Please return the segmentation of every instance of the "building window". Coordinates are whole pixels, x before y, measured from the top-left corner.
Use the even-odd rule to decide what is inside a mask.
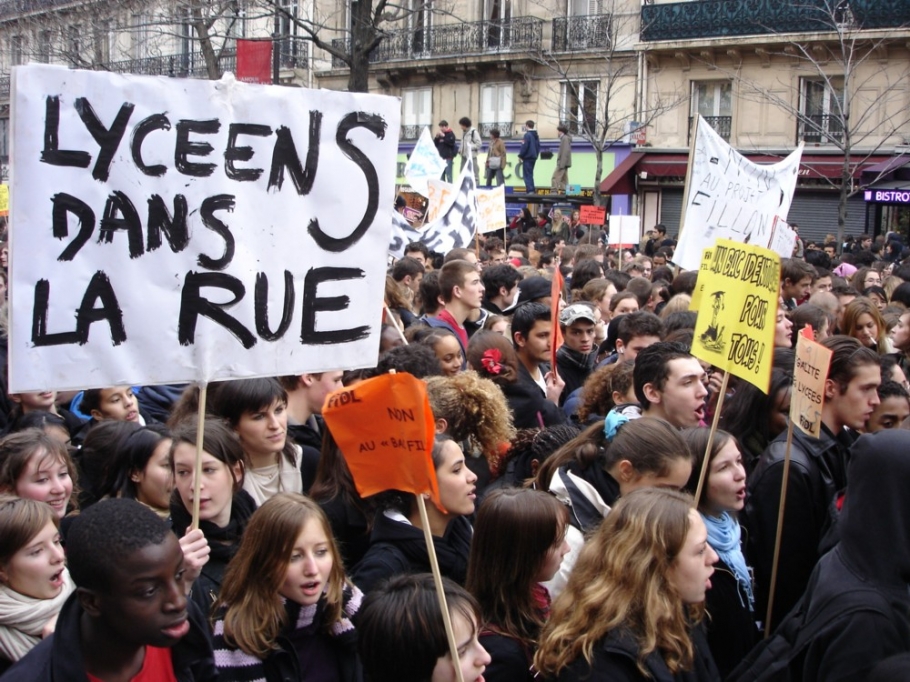
[[[298,52],[300,47],[296,38],[298,31],[296,20],[298,16],[298,4],[293,0],[283,0],[279,14],[279,33],[281,40],[279,44],[280,54],[280,63],[282,67],[294,68],[298,66],[299,56]]]
[[[566,125],[571,134],[584,133],[590,135],[596,135],[598,119],[597,104],[599,81],[573,81],[561,83],[560,114],[560,121]]]
[[[808,143],[837,144],[843,140],[844,126],[843,112],[844,98],[843,83],[842,79],[831,79],[826,81],[803,79],[801,86],[801,95],[798,137]]]
[[[410,49],[413,55],[420,55],[429,52],[431,47],[430,33],[432,28],[432,22],[433,10],[431,1],[419,0],[409,0],[408,5],[407,27],[410,37]]]
[[[78,23],[67,27],[67,42],[66,46],[67,54],[67,61],[74,65],[79,65],[81,62],[81,27]]]
[[[483,17],[486,24],[485,28],[486,46],[492,48],[507,47],[510,42],[510,24],[512,16],[512,0],[483,0]]]
[[[507,138],[512,136],[513,121],[513,83],[504,83],[502,84],[491,84],[483,85],[481,89],[481,109],[479,127],[482,137],[488,138],[490,130],[494,128],[499,129],[501,137]]]
[[[52,39],[52,32],[49,30],[42,30],[39,34],[37,60],[42,63],[48,63],[51,61]]]
[[[417,140],[424,126],[432,126],[432,88],[420,88],[422,89],[403,90],[402,95],[402,120],[401,139],[410,140]]]
[[[568,0],[567,13],[570,16],[590,16],[602,14],[603,9],[603,4],[602,0]]]
[[[729,142],[732,128],[732,85],[730,81],[700,81],[691,83],[690,136],[694,128],[694,122],[696,114],[701,115],[705,120],[724,140]]]
[[[135,59],[140,59],[148,56],[148,21],[145,15],[141,14],[133,14],[131,18],[131,57]]]
[[[11,66],[23,65],[25,61],[25,40],[23,35],[15,35],[10,38],[10,50]]]
[[[95,47],[95,58],[98,63],[107,63],[111,61],[112,49],[114,39],[113,26],[111,19],[101,20],[93,24],[94,39]]]

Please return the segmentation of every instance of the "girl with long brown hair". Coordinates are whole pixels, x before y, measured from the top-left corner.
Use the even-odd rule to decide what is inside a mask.
[[[281,682],[285,680],[324,679],[352,682],[361,678],[352,618],[361,604],[362,594],[347,580],[327,518],[313,501],[297,493],[278,493],[268,500],[253,515],[239,549],[227,570],[220,595],[214,606],[214,650],[220,680],[233,681],[263,679],[267,682]]]
[[[552,579],[569,547],[566,540],[567,512],[565,507],[552,496],[540,491],[518,488],[505,488],[491,492],[481,505],[477,516],[469,561],[466,587],[479,602],[483,619],[480,642],[493,658],[484,675],[487,682],[514,682],[533,679],[530,669],[539,634],[549,615],[551,597],[541,582]],[[509,560],[503,561],[502,549],[509,546]]]
[[[702,618],[705,595],[717,556],[707,543],[706,529],[689,495],[657,488],[637,490],[620,500],[583,550],[563,594],[555,601],[550,620],[544,628],[534,664],[545,679],[566,682],[620,682],[628,680],[720,681],[720,677],[697,622]]]

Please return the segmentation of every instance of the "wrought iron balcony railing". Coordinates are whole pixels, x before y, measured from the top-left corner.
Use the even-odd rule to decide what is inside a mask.
[[[419,137],[423,129],[429,125],[432,128],[431,124],[427,123],[415,124],[411,125],[407,124],[402,124],[400,128],[400,140],[417,140]]]
[[[516,17],[510,20],[469,22],[390,32],[370,55],[370,63],[381,63],[400,60],[410,60],[452,56],[462,56],[538,50],[541,46],[543,20],[535,17]],[[349,50],[350,39],[334,39],[331,45],[341,50]],[[333,60],[333,68],[345,68],[346,64],[336,56]]]
[[[836,144],[842,142],[844,131],[843,121],[839,116],[829,115],[803,115],[798,123],[797,142],[803,139],[806,143],[829,144]]]
[[[666,4],[646,4],[641,7],[641,36],[643,41],[686,40],[713,37],[832,31],[837,26],[847,23],[858,28],[897,28],[910,24],[910,4],[904,0],[802,0],[796,3],[785,0],[699,0]]]
[[[705,116],[701,117],[714,129],[714,131],[726,141],[729,142],[731,134],[732,124],[732,116]],[[691,143],[691,139],[694,132],[694,127],[695,117],[690,116],[688,120],[689,126],[688,140],[686,144]]]
[[[609,48],[611,39],[612,15],[575,16],[553,18],[552,48],[554,52],[570,52]]]
[[[478,124],[481,135],[485,140],[490,138],[490,130],[497,129],[500,131],[500,137],[504,139],[513,137],[513,121],[503,121],[501,122],[481,122]]]
[[[98,65],[98,70],[107,70],[115,73],[145,75],[198,78],[205,79],[209,77],[204,58],[201,52],[189,52],[178,54],[163,55],[111,62]],[[221,54],[218,64],[222,72],[236,70],[236,54],[234,50],[224,50]]]

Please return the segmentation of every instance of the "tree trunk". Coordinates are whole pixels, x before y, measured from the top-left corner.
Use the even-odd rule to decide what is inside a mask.
[[[202,53],[206,67],[208,78],[213,80],[217,80],[221,78],[222,74],[208,28],[200,8],[194,7],[192,11],[193,21],[193,25],[199,39],[200,49]]]

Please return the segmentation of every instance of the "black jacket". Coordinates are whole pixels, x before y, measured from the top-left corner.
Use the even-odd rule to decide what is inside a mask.
[[[758,632],[755,621],[755,615],[749,608],[748,596],[739,584],[734,573],[721,559],[715,565],[715,571],[711,578],[712,587],[707,592],[705,625],[707,640],[714,660],[721,675],[724,679],[745,657],[758,641]]]
[[[432,572],[422,529],[390,518],[381,512],[375,516],[370,547],[363,559],[353,570],[352,581],[366,594],[387,579],[397,575]],[[451,522],[442,538],[434,537],[434,543],[441,574],[461,585],[465,584],[468,558],[473,529],[467,518],[459,516]]]
[[[563,345],[557,351],[557,372],[566,384],[560,397],[560,405],[563,405],[572,392],[582,387],[596,365],[597,351],[585,354]]]
[[[302,452],[300,465],[303,492],[307,495],[315,480],[316,472],[321,454],[322,438],[325,426],[321,417],[313,414],[307,423],[297,424],[288,424],[287,431],[289,437],[297,444],[301,446]]]
[[[854,448],[849,470],[849,485],[838,525],[840,541],[834,550],[823,557],[811,579],[806,595],[807,620],[825,607],[824,627],[812,640],[797,666],[803,680],[834,682],[863,679],[878,662],[893,655],[910,652],[910,500],[907,494],[907,482],[910,478],[910,431],[887,430],[861,437]],[[859,589],[872,590],[864,600],[867,608],[840,619],[835,615],[838,604],[846,604],[850,592]]]
[[[794,428],[791,451],[791,461],[779,565],[771,627],[775,628],[798,601],[820,556],[819,545],[831,524],[831,508],[837,493],[847,486],[846,468],[851,437],[845,432],[837,438],[823,426],[820,440],[811,437]],[[773,559],[787,432],[783,432],[768,447],[762,455],[748,484],[748,495],[742,521],[749,533],[749,541],[745,548],[748,562],[755,570],[756,613],[765,614]]]
[[[651,677],[644,676],[638,668],[638,646],[630,633],[613,631],[594,646],[592,662],[590,666],[582,656],[577,659],[561,672],[555,679],[559,682],[646,682],[720,682],[721,678],[713,661],[701,628],[697,627],[690,630],[695,650],[693,670],[689,671],[682,671],[673,676],[659,653],[653,652],[646,657],[645,666]]]
[[[542,420],[545,427],[564,423],[566,419],[565,414],[557,405],[547,399],[540,387],[533,379],[523,364],[519,362],[518,369],[518,381],[508,384],[499,384],[508,402],[513,415],[513,422],[516,429],[533,428],[540,428]],[[544,375],[548,370],[548,366],[542,365],[540,370]]]
[[[516,638],[502,634],[485,631],[480,635],[479,640],[481,644],[491,656],[491,661],[484,671],[484,679],[488,682],[531,682],[534,678],[531,668],[533,652],[525,646]]]
[[[75,592],[65,602],[59,615],[54,634],[40,643],[5,674],[0,680],[12,682],[88,682],[84,667],[84,659],[81,645],[80,622],[83,611]],[[187,605],[190,627],[189,633],[178,641],[172,649],[172,660],[175,676],[178,682],[216,681],[219,677],[214,662],[210,631],[204,616],[192,601],[188,600]]]
[[[343,496],[337,496],[329,500],[316,500],[328,518],[347,574],[363,558],[370,546],[370,536],[368,519],[362,511],[345,500]]]

